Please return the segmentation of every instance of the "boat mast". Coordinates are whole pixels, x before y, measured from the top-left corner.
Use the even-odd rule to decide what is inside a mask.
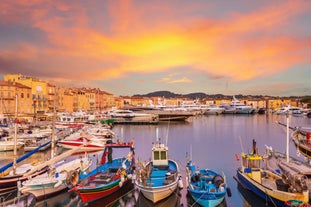
[[[18,96],[16,93],[15,102],[15,120],[14,124],[15,122],[14,127],[14,153],[13,157],[14,155],[13,162],[13,173],[15,176],[16,172],[16,165],[17,149],[17,109],[18,105],[17,107],[18,102],[17,101]]]
[[[52,132],[51,147],[51,159],[54,158],[55,139],[55,123],[56,109],[55,104],[56,106],[56,87],[54,87],[54,96],[53,111],[52,127]]]
[[[286,115],[286,161],[288,164],[289,160],[289,113],[287,110]]]

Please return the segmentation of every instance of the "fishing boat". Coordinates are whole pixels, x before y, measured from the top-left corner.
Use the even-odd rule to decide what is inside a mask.
[[[56,195],[61,192],[67,189],[66,181],[76,174],[85,173],[88,169],[91,166],[92,162],[88,156],[86,155],[82,157],[74,159],[68,162],[63,160],[69,156],[68,152],[67,154],[62,154],[52,159],[54,162],[59,159],[58,163],[48,162],[53,166],[49,168],[47,172],[32,178],[32,177],[22,183],[22,187],[19,190],[23,193],[31,193],[35,196],[37,200],[41,200]],[[75,152],[73,149],[70,153],[71,154]]]
[[[5,137],[0,140],[0,152],[7,151],[14,151],[14,148],[16,148],[16,150],[20,150],[24,145],[24,143],[22,142],[16,142],[12,139],[10,139],[6,137]]]
[[[186,164],[186,183],[187,189],[190,194],[194,200],[196,202],[203,206],[208,207],[213,207],[219,205],[225,199],[226,191],[227,193],[226,180],[225,175],[210,169],[199,169],[197,170],[191,159]]]
[[[83,203],[89,203],[108,196],[122,188],[131,178],[133,171],[135,162],[134,155],[134,142],[123,143],[110,143],[106,144],[101,160],[100,165],[88,173],[80,174],[78,181],[73,177],[68,183],[73,187],[69,190],[74,191],[78,193]],[[117,148],[126,148],[130,149],[126,157],[118,158],[113,159],[113,149]]]
[[[106,140],[103,141],[102,139],[94,138],[91,139],[86,137],[78,137],[80,138],[72,139],[67,139],[59,141],[58,142],[57,144],[61,147],[65,149],[74,149],[79,148],[81,152],[82,151],[96,151],[103,150],[105,147],[105,143],[108,141]]]
[[[286,153],[279,152],[275,150],[270,146],[270,147],[266,146],[265,156],[264,154],[265,167],[269,170],[281,175],[287,179],[289,181],[291,181],[292,186],[295,186],[300,183],[300,180],[305,180],[307,185],[309,189],[310,192],[311,188],[311,180],[307,178],[311,178],[311,165],[308,163],[300,159],[297,159],[289,155],[289,117],[287,114],[286,119],[287,117],[286,130]],[[294,188],[302,188],[298,186]]]
[[[42,147],[38,150],[40,151],[43,151],[49,148],[50,146],[51,148],[51,138],[41,138],[37,139],[34,139],[26,140],[24,146],[24,151],[31,151],[39,147],[40,146],[44,145],[44,147]]]
[[[24,175],[26,174],[25,173],[30,171],[32,172],[28,175],[35,176],[36,176],[45,172],[46,172],[47,168],[46,167],[42,167],[40,168],[36,166],[40,163],[39,162],[25,163],[21,165],[19,163],[32,155],[46,145],[44,145],[40,146],[28,153],[24,155],[17,159],[17,151],[18,147],[17,136],[17,122],[14,123],[14,127],[13,148],[13,162],[9,163],[4,166],[0,168],[0,193],[9,191],[16,190],[18,186],[18,183],[24,181],[29,177]],[[16,99],[15,118],[17,118],[17,96],[16,94]],[[2,143],[0,143],[0,147]],[[32,169],[36,168],[36,170]]]
[[[292,128],[293,130],[291,137],[298,151],[307,158],[310,159],[311,157],[311,130],[310,128],[302,127],[294,127],[296,128]]]
[[[307,186],[306,181],[302,176],[300,180],[297,180],[298,183],[293,184],[289,177],[283,177],[280,175],[271,171],[263,169],[261,166],[261,162],[263,158],[258,152],[258,148],[256,146],[256,142],[257,141],[253,140],[253,144],[252,151],[247,154],[241,153],[242,158],[241,165],[237,170],[237,175],[233,178],[246,189],[253,192],[255,194],[265,200],[272,203],[277,206],[284,206],[284,202],[291,200],[299,200],[305,202],[309,202],[309,191]]]
[[[136,174],[135,185],[145,197],[155,203],[169,196],[177,189],[178,185],[182,182],[179,172],[179,168],[177,162],[171,159],[168,159],[168,147],[161,143],[159,142],[153,144],[152,151],[152,161],[145,164],[145,162],[141,163],[138,167]]]

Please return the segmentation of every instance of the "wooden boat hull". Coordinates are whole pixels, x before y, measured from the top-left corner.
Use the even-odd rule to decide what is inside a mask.
[[[212,170],[204,169],[200,169],[199,173],[200,175],[196,173],[197,171],[194,165],[187,165],[186,172],[187,170],[187,187],[188,191],[194,200],[198,203],[203,206],[210,207],[218,206],[224,200],[226,193],[226,186],[224,178],[218,173]]]
[[[284,203],[288,200],[295,200],[295,199],[303,201],[308,202],[308,192],[301,194],[297,193],[293,193],[282,191],[265,186],[259,183],[252,179],[245,173],[243,173],[239,168],[237,171],[237,176],[235,177],[236,181],[240,183],[244,188],[249,190],[251,191],[258,196],[265,200],[275,204],[278,206],[284,206]]]
[[[17,184],[18,182],[22,182],[28,179],[28,177],[20,175],[19,176],[15,176],[1,177],[0,180],[0,192],[3,192],[14,189],[17,189]],[[38,175],[45,173],[47,170],[47,168],[43,168],[42,170],[38,171],[31,175],[33,177],[37,176]]]
[[[67,190],[67,186],[65,184],[61,184],[61,185],[57,187],[53,187],[47,186],[45,189],[44,187],[31,189],[32,188],[26,188],[21,192],[23,193],[25,192],[30,193],[34,195],[38,201],[52,197],[61,193]]]
[[[109,185],[101,186],[103,187],[93,188],[80,188],[76,190],[79,195],[80,196],[83,203],[88,203],[93,202],[99,199],[106,197],[119,190],[129,181],[125,181],[121,187],[120,184],[120,180],[116,180],[115,182],[109,183]]]
[[[178,180],[176,181],[170,185],[162,187],[152,188],[145,187],[141,186],[138,186],[139,189],[144,196],[145,197],[150,200],[154,203],[156,203],[163,199],[168,197],[177,189],[178,181]]]
[[[153,171],[149,177],[146,181],[146,183],[143,182],[144,178],[138,179],[134,182],[136,186],[144,196],[146,198],[155,203],[168,197],[177,189],[179,180],[180,179],[178,166],[176,162],[172,160],[169,160],[168,164],[168,168],[164,170],[160,170],[160,169]],[[169,175],[166,174],[170,171],[171,171],[176,173]],[[151,168],[151,162],[150,162],[146,164],[148,168],[149,165]]]

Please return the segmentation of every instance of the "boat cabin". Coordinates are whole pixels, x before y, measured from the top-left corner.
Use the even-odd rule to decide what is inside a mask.
[[[168,166],[168,147],[167,147],[163,144],[155,144],[152,149],[152,161],[154,166]]]

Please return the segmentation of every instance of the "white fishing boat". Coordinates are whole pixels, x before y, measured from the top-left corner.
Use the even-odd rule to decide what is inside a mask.
[[[30,193],[34,194],[37,199],[40,200],[44,198],[50,197],[66,189],[67,189],[66,179],[71,179],[69,178],[76,176],[71,173],[77,170],[82,173],[86,171],[90,166],[92,162],[88,156],[84,156],[79,159],[78,158],[68,162],[64,161],[63,160],[59,162],[60,164],[56,163],[54,168],[49,169],[47,172],[25,181],[22,183],[22,187],[19,190],[23,193]]]
[[[159,142],[153,145],[152,150],[152,161],[145,164],[144,162],[139,165],[136,175],[135,185],[146,198],[155,203],[168,197],[176,190],[181,181],[179,169],[177,162],[171,159],[168,159],[168,147],[163,144]]]

